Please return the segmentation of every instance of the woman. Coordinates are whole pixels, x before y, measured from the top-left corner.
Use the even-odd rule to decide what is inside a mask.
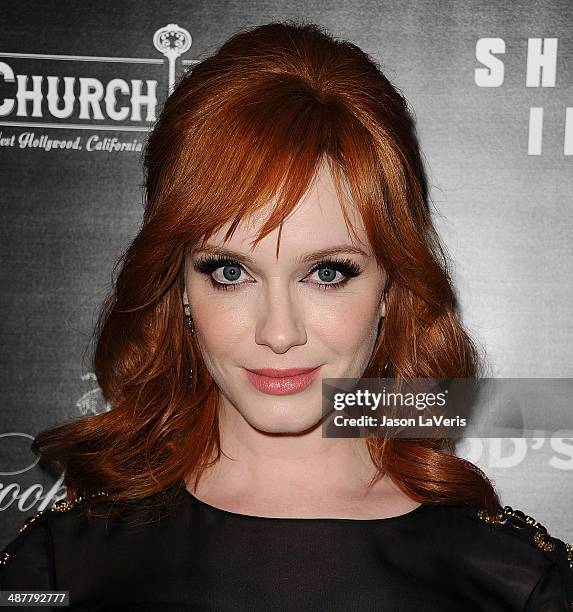
[[[571,549],[533,520],[500,504],[493,486],[477,467],[454,455],[449,439],[322,438],[321,378],[395,377],[476,377],[478,353],[456,315],[446,261],[432,225],[420,154],[405,100],[368,56],[351,43],[335,40],[316,25],[272,23],[238,33],[184,76],[165,105],[146,148],[146,203],[143,227],[125,254],[113,293],[100,315],[94,365],[99,383],[113,410],[46,430],[34,440],[33,451],[64,472],[69,499],[31,518],[4,551],[1,589],[69,590],[72,610],[411,610],[566,611],[573,598]]]

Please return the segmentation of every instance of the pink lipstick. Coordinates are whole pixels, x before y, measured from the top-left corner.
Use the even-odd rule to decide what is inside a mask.
[[[285,395],[299,392],[309,387],[318,375],[321,366],[314,368],[266,369],[261,369],[253,370],[245,369],[248,378],[255,388],[262,392],[273,395]]]

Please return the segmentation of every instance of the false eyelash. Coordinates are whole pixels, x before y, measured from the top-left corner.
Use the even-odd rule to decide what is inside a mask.
[[[340,272],[347,277],[337,283],[312,283],[325,290],[341,288],[347,283],[349,279],[358,276],[361,272],[359,265],[350,258],[338,259],[325,258],[316,263],[307,274],[311,274],[322,268],[330,268]],[[219,283],[212,278],[212,273],[217,269],[224,266],[238,266],[242,268],[242,264],[238,260],[216,255],[205,255],[192,265],[197,272],[210,276],[212,286],[217,289],[230,290],[236,289],[242,283]]]

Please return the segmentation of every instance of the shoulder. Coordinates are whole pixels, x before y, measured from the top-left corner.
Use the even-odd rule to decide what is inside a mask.
[[[45,522],[45,518],[43,513],[27,518],[14,538],[4,549],[0,555],[0,590],[24,589],[51,590],[52,570],[50,555],[50,538]]]
[[[511,584],[522,591],[523,610],[530,612],[537,610],[573,611],[573,546],[552,534],[537,520],[523,511],[507,505],[493,513],[480,509],[463,506],[443,506],[442,522],[450,537],[455,538],[456,545],[463,547],[463,554],[477,570],[487,572],[502,590]]]
[[[568,579],[566,583],[570,586],[573,579],[573,546],[561,539],[555,534],[550,534],[545,526],[522,510],[506,505],[495,513],[491,514],[484,510],[478,510],[475,514],[477,520],[502,537],[512,539],[517,539],[527,545],[532,556],[540,557],[548,565],[557,564],[564,572],[564,578]]]
[[[4,548],[0,554],[0,590],[30,589],[39,590],[50,590],[54,588],[54,569],[56,548],[59,547],[58,534],[73,526],[78,525],[86,520],[86,509],[95,505],[98,498],[103,501],[108,498],[107,493],[99,492],[87,497],[79,497],[73,500],[61,500],[41,511],[26,518],[12,539]]]
[[[24,588],[39,590],[60,590],[73,587],[80,597],[82,592],[107,581],[119,568],[131,564],[135,570],[137,566],[134,559],[143,564],[146,554],[153,554],[154,547],[147,544],[157,542],[157,535],[160,529],[166,530],[173,522],[168,520],[176,506],[172,497],[157,494],[144,499],[121,502],[103,491],[84,497],[79,497],[71,501],[61,500],[33,516],[27,518],[13,539],[0,554],[0,590]],[[98,572],[85,572],[86,564],[98,568]]]

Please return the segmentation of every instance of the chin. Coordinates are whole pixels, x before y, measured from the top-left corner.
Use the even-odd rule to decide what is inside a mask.
[[[281,411],[280,414],[272,413],[257,416],[244,414],[245,420],[253,427],[265,433],[282,434],[298,434],[303,433],[319,425],[322,418],[321,413],[311,415],[307,414],[299,415],[293,410],[288,409],[285,411]]]

